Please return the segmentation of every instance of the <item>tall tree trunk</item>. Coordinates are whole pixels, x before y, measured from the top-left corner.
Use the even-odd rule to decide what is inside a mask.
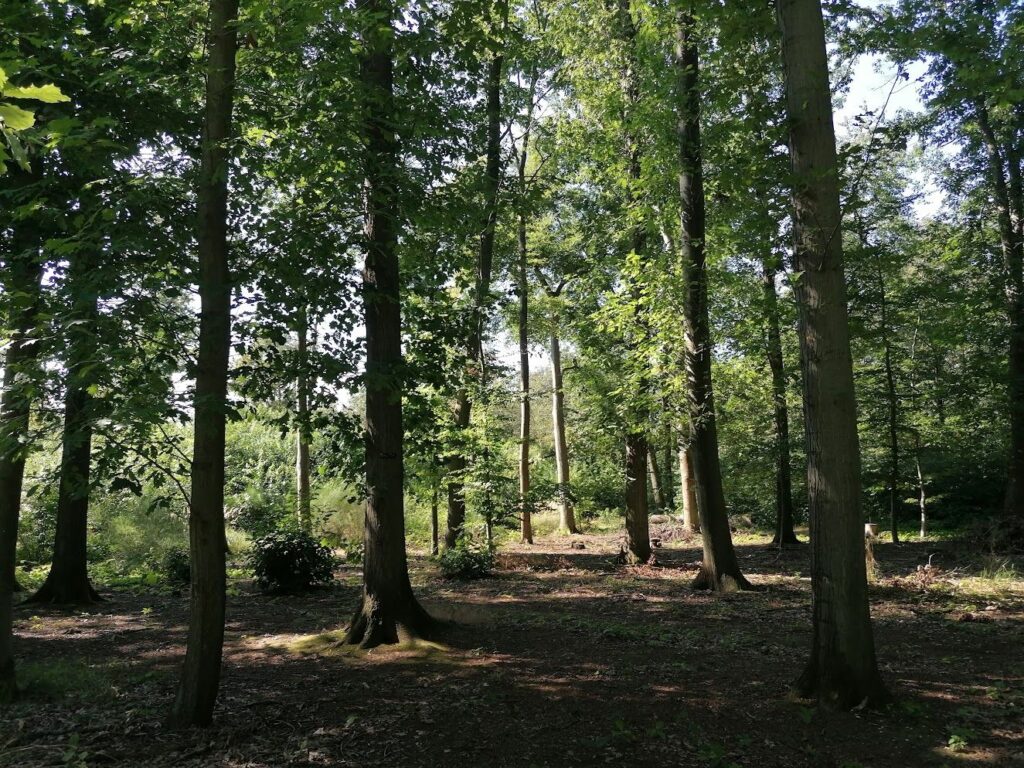
[[[296,379],[297,401],[296,418],[297,422],[296,437],[296,479],[297,519],[300,528],[308,533],[312,529],[310,483],[310,434],[308,397],[309,393],[308,370],[308,306],[304,304],[299,308],[296,329],[297,337],[298,374]]]
[[[800,543],[794,532],[794,517],[790,452],[789,418],[786,393],[787,387],[781,337],[775,265],[767,259],[763,262],[762,282],[766,311],[766,325],[767,357],[772,377],[773,405],[776,451],[776,511],[777,515],[775,533],[772,543],[781,546]]]
[[[527,187],[526,171],[529,157],[529,150],[537,76],[537,70],[535,66],[531,73],[524,132],[517,164],[519,186],[518,237],[518,338],[520,365],[520,437],[518,465],[521,525],[521,538],[524,543],[533,544],[532,515],[530,496],[530,459],[531,419],[528,310],[529,295],[527,223],[526,199]]]
[[[563,380],[557,315],[553,320],[550,349],[552,378],[552,398],[553,438],[555,450],[556,476],[558,491],[559,524],[562,531],[571,534],[578,533],[571,497],[570,482],[570,469],[566,436]]]
[[[432,489],[430,513],[430,521],[431,543],[430,554],[435,557],[439,552],[439,479],[432,479]]]
[[[88,604],[101,599],[90,584],[87,568],[87,525],[90,489],[91,453],[94,414],[90,386],[94,383],[97,360],[98,295],[92,271],[96,267],[79,253],[71,255],[68,273],[68,284],[73,296],[72,322],[67,329],[68,350],[64,424],[59,482],[55,538],[51,568],[45,581],[38,591],[30,598],[30,602],[68,604]]]
[[[979,99],[975,102],[976,118],[987,148],[990,180],[993,188],[998,212],[998,224],[1006,277],[1005,290],[1010,328],[1009,341],[1009,375],[1008,388],[1010,412],[1010,452],[1004,508],[1008,517],[1019,525],[1024,519],[1024,233],[1014,220],[1024,215],[1024,211],[1015,210],[1024,204],[1018,200],[1020,167],[1012,162],[1008,163],[1016,185],[1012,191],[1008,188],[1004,152],[997,140],[984,101]]]
[[[171,721],[176,726],[204,726],[211,722],[220,680],[226,596],[224,494],[225,425],[231,330],[231,293],[228,238],[228,184],[237,41],[238,0],[211,0],[208,36],[209,56],[206,81],[206,107],[198,185],[198,224],[199,290],[201,309],[194,406],[194,442],[190,498],[191,612],[186,655]]]
[[[680,256],[687,295],[684,308],[688,394],[690,418],[690,441],[703,545],[703,564],[693,584],[694,588],[721,591],[749,588],[749,584],[741,572],[732,541],[722,483],[711,372],[712,350],[708,305],[708,285],[705,249],[705,210],[700,122],[699,59],[694,32],[694,19],[690,13],[682,13],[678,25],[677,62],[680,105],[678,128],[680,170],[681,230]]]
[[[922,540],[927,536],[928,530],[926,491],[926,486],[921,463],[919,438],[917,438],[915,448],[915,462],[918,485],[919,517],[920,521],[919,535]]]
[[[783,40],[793,182],[795,254],[802,354],[812,566],[812,608],[813,638],[809,663],[797,683],[798,692],[829,706],[843,707],[880,702],[886,695],[877,667],[868,601],[860,491],[860,463],[843,260],[837,164],[823,21],[820,0],[776,0]]]
[[[674,508],[675,502],[675,483],[673,467],[676,450],[676,441],[673,428],[670,424],[666,424],[664,430],[664,448],[662,469],[663,471],[661,485],[664,496],[665,508],[670,510]]]
[[[407,640],[428,633],[433,622],[414,597],[409,579],[405,543],[404,507],[401,316],[399,259],[397,249],[399,233],[397,193],[400,153],[394,130],[393,33],[394,4],[389,0],[368,0],[362,8],[362,50],[360,56],[360,80],[364,101],[361,117],[364,141],[365,249],[362,288],[366,334],[366,486],[364,580],[363,592],[344,641],[364,648]]]
[[[663,510],[667,508],[665,496],[661,482],[659,468],[657,460],[657,449],[649,446],[648,455],[648,467],[651,486],[652,494],[656,508]]]
[[[892,358],[887,296],[885,290],[884,276],[879,274],[880,296],[880,320],[883,343],[883,362],[886,384],[887,417],[890,457],[888,479],[888,489],[890,512],[890,524],[892,543],[899,544],[898,524],[900,507],[899,476],[898,402]]]
[[[645,377],[640,376],[631,406],[625,441],[625,506],[626,560],[632,563],[645,563],[651,558],[649,532],[647,485],[648,449],[647,436],[649,409],[647,402],[649,385]],[[625,58],[621,78],[625,104],[622,118],[624,126],[624,147],[627,164],[626,170],[628,181],[625,207],[629,215],[634,216],[639,202],[641,175],[641,157],[636,113],[640,104],[641,88],[636,49],[638,29],[633,19],[629,0],[616,0],[615,12],[618,35],[625,47]],[[629,278],[629,290],[633,304],[637,337],[629,341],[633,355],[639,355],[644,346],[643,342],[649,334],[643,309],[642,269]],[[638,220],[631,224],[629,257],[644,262],[647,250],[645,222]],[[635,360],[636,364],[646,367],[646,361]]]
[[[34,221],[22,220],[14,224],[11,255],[7,262],[3,286],[8,307],[7,327],[12,329],[4,357],[3,390],[0,399],[0,705],[10,702],[17,694],[13,648],[13,596],[16,589],[15,560],[30,416],[34,389],[29,378],[38,356],[37,335],[41,298],[42,265],[39,259],[39,245]],[[13,183],[27,189],[37,180],[38,175],[12,171]]]
[[[678,451],[681,482],[681,489],[683,509],[683,523],[685,528],[692,532],[700,532],[700,520],[697,506],[696,489],[692,466],[692,452],[688,443],[681,441]]]
[[[501,92],[504,55],[500,50],[491,55],[485,87],[486,111],[486,153],[484,184],[484,218],[477,258],[472,327],[469,336],[467,350],[470,361],[469,377],[479,379],[485,375],[483,348],[485,327],[488,313],[500,184],[501,122]],[[445,541],[447,547],[452,547],[462,535],[465,523],[466,509],[464,477],[468,462],[461,446],[449,459],[448,517]],[[473,399],[464,388],[456,396],[453,408],[456,430],[461,433],[469,427]],[[495,0],[494,9],[488,8],[488,14],[496,10],[500,18],[502,31],[507,23],[508,8],[507,0]]]

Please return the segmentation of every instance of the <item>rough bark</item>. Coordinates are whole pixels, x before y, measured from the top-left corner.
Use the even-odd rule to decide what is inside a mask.
[[[98,601],[100,597],[90,583],[87,568],[87,526],[90,491],[91,456],[94,416],[94,406],[90,388],[94,381],[97,361],[96,326],[98,319],[98,293],[93,276],[91,260],[75,252],[70,258],[67,281],[74,296],[67,336],[68,351],[66,363],[67,371],[62,452],[59,476],[55,539],[50,571],[40,588],[28,601],[37,603],[86,604]]]
[[[479,243],[473,304],[473,316],[467,347],[470,364],[467,374],[472,379],[484,376],[483,342],[489,303],[501,174],[501,91],[504,61],[503,52],[499,50],[491,55],[485,86],[486,138],[483,190],[484,200],[484,219]],[[453,547],[464,531],[466,512],[464,477],[468,462],[461,449],[449,458],[448,519],[445,539],[447,547]],[[457,393],[453,406],[456,430],[463,433],[469,426],[473,402],[467,388]],[[507,21],[508,8],[506,0],[497,0],[494,7],[487,12],[497,11],[502,29]]]
[[[878,672],[868,603],[860,481],[860,464],[843,261],[837,164],[823,21],[820,0],[776,0],[783,42],[793,184],[795,252],[803,373],[807,479],[810,513],[813,637],[809,663],[795,685],[800,695],[815,698],[825,706],[844,707],[882,702],[887,696]]]
[[[773,544],[782,546],[800,543],[794,531],[794,517],[790,447],[789,417],[786,393],[786,374],[782,348],[775,265],[768,259],[763,262],[762,282],[765,305],[766,331],[766,352],[772,379],[776,458],[776,524]]]
[[[231,333],[228,228],[228,184],[237,41],[238,0],[210,0],[205,116],[198,186],[198,222],[199,292],[201,307],[194,407],[194,443],[191,482],[189,527],[192,574],[189,629],[186,656],[171,719],[175,726],[207,726],[211,721],[220,681],[226,596],[224,496],[226,404]]]
[[[571,499],[570,482],[570,467],[566,434],[563,377],[559,336],[557,326],[558,320],[556,316],[553,322],[550,346],[552,381],[552,400],[553,436],[555,451],[556,477],[558,489],[558,503],[560,528],[563,532],[572,534],[579,533]]]
[[[626,544],[625,557],[629,564],[641,564],[649,561],[652,554],[650,543],[647,486],[646,480],[648,447],[646,437],[643,433],[634,431],[627,434],[625,456],[626,488],[626,513],[625,526]]]
[[[6,324],[12,331],[6,347],[3,376],[3,390],[0,396],[0,706],[13,700],[17,693],[13,647],[13,595],[16,590],[15,559],[30,415],[34,397],[29,375],[39,354],[37,333],[41,298],[42,265],[39,259],[38,239],[33,222],[22,221],[14,223],[11,254],[6,266],[3,287],[7,293],[8,313]],[[14,171],[12,184],[27,188],[36,180],[35,176]]]
[[[433,622],[415,598],[410,584],[405,546],[401,320],[399,259],[397,249],[399,230],[396,191],[400,152],[394,130],[393,19],[396,12],[391,0],[368,0],[363,7],[362,51],[360,57],[360,82],[365,101],[361,116],[365,147],[365,258],[362,276],[362,293],[366,339],[366,430],[365,435],[367,500],[365,509],[363,593],[346,633],[345,642],[365,648],[414,639],[428,634]]]
[[[749,588],[749,584],[741,572],[732,542],[722,483],[711,372],[712,350],[708,304],[708,285],[705,246],[705,209],[700,121],[699,60],[692,15],[683,12],[679,17],[676,61],[680,103],[677,135],[679,143],[679,186],[681,206],[680,255],[687,293],[684,309],[690,438],[697,502],[703,542],[703,564],[693,584],[694,588],[727,591]]]
[[[308,532],[312,529],[310,483],[310,443],[308,361],[308,308],[304,305],[299,308],[296,326],[297,342],[298,374],[296,380],[296,418],[297,422],[296,437],[296,512],[299,525],[302,530]]]

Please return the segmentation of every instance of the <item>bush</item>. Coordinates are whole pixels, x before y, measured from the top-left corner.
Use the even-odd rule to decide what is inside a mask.
[[[328,582],[332,579],[334,560],[330,550],[304,532],[277,531],[256,539],[248,556],[248,561],[253,570],[258,587],[263,591],[290,592],[305,590],[317,584]]]
[[[474,544],[464,539],[460,539],[454,548],[447,549],[439,556],[439,564],[444,577],[467,580],[485,577],[489,575],[494,563],[494,555],[492,550],[485,545]]]
[[[231,526],[254,537],[264,536],[280,528],[289,514],[282,501],[271,496],[256,487],[250,487],[241,493],[231,498],[226,508],[226,519]]]
[[[162,573],[169,583],[177,585],[189,584],[191,577],[190,551],[183,547],[175,547],[170,549],[165,554],[161,566]]]

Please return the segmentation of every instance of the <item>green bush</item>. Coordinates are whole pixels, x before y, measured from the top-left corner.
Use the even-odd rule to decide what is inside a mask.
[[[466,580],[488,577],[494,564],[494,555],[492,550],[485,545],[473,543],[464,539],[460,539],[453,548],[447,549],[439,556],[439,564],[444,577]]]
[[[330,550],[304,532],[276,531],[254,540],[248,560],[260,589],[266,592],[292,592],[305,590],[317,584],[329,582],[333,575],[334,559]]]
[[[177,585],[189,584],[191,577],[190,551],[183,547],[175,547],[168,550],[164,556],[161,571],[169,583]]]
[[[258,487],[252,486],[231,498],[226,509],[226,519],[231,526],[255,537],[263,536],[280,528],[289,514],[281,500],[275,498]]]

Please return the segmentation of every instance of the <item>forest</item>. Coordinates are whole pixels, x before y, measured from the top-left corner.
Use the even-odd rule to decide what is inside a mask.
[[[0,0],[0,767],[276,768],[280,766],[594,766],[614,763],[697,768],[872,768],[1024,765],[1024,2],[1015,0]]]

